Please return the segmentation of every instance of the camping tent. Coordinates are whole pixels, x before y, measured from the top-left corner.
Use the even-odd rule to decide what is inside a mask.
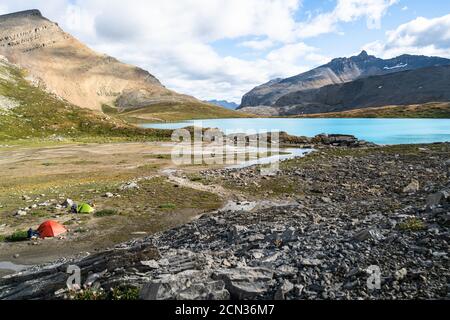
[[[88,214],[94,212],[94,209],[89,205],[85,203],[84,203],[77,206],[77,213],[83,213]]]
[[[67,232],[67,229],[62,225],[56,221],[50,220],[46,221],[40,225],[38,229],[39,235],[41,238],[54,237],[58,236]]]

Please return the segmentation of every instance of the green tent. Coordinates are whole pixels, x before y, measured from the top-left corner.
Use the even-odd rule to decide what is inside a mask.
[[[81,213],[88,214],[94,212],[94,209],[89,205],[85,203],[84,203],[77,205],[77,213]]]

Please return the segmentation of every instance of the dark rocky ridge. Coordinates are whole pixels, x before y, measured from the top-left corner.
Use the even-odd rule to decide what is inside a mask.
[[[284,96],[294,92],[316,89],[326,86],[345,83],[375,75],[383,75],[429,67],[450,65],[450,60],[437,57],[432,57],[408,55],[404,55],[391,59],[385,60],[369,55],[364,50],[360,55],[347,58],[338,58],[333,60],[329,63],[309,71],[290,78],[273,80],[268,83],[255,88],[244,96],[242,100],[241,108],[263,106],[279,106]]]
[[[0,48],[6,48],[2,50],[17,48],[23,52],[27,52],[47,46],[52,45],[58,42],[68,39],[68,35],[64,34],[57,24],[50,21],[42,16],[41,12],[38,10],[28,10],[20,12],[3,15],[0,16],[0,25],[1,29],[0,44]]]
[[[373,107],[378,107],[390,105],[404,105],[419,104],[431,102],[450,102],[450,66],[440,66],[400,72],[386,75],[363,78],[348,83],[326,86],[314,90],[298,91],[285,95],[276,102],[276,107],[286,107],[284,113],[289,115],[334,112]]]
[[[37,9],[29,9],[31,10],[26,10],[8,14],[2,15],[2,18],[6,19],[9,18],[26,17],[33,16],[42,17],[42,16],[41,12]]]

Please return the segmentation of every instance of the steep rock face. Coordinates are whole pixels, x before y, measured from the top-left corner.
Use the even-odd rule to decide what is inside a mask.
[[[295,92],[285,95],[276,102],[276,106],[284,115],[307,114],[345,111],[359,108],[378,107],[390,105],[403,105],[420,104],[430,102],[450,102],[450,66],[439,66],[382,75],[363,78],[347,83],[326,86],[316,89]]]
[[[113,105],[126,91],[127,95],[136,91],[140,91],[138,106],[145,106],[157,103],[180,101],[197,101],[194,98],[176,93],[165,88],[153,75],[137,67],[122,63],[115,59],[106,55],[98,54],[61,29],[57,24],[43,17],[38,10],[31,10],[0,16],[0,54],[6,57],[9,61],[17,64],[26,69],[33,78],[38,79],[40,84],[48,91],[56,94],[76,105],[86,108],[100,110],[103,104]],[[136,106],[130,104],[121,107],[132,108]]]
[[[450,60],[442,58],[421,56],[403,55],[392,59],[384,60],[369,55],[364,50],[360,55],[347,58],[338,58],[333,60],[327,64],[296,76],[285,79],[276,79],[253,89],[243,97],[242,101],[241,108],[247,107],[280,105],[280,101],[286,101],[282,97],[291,93],[320,88],[329,85],[340,84],[375,75],[381,75],[433,66],[450,65]]]

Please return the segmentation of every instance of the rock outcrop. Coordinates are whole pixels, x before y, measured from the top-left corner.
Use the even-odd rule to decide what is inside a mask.
[[[21,12],[0,16],[0,54],[6,57],[9,61],[27,69],[29,75],[36,79],[38,83],[48,91],[57,95],[78,106],[100,111],[103,104],[114,106],[117,100],[127,101],[126,97],[134,94],[138,98],[132,101],[136,104],[120,103],[121,108],[132,108],[168,102],[187,102],[198,101],[191,97],[178,94],[165,88],[158,79],[148,72],[137,67],[126,64],[106,55],[98,54],[61,29],[58,24],[47,19],[37,10],[30,10]]]

